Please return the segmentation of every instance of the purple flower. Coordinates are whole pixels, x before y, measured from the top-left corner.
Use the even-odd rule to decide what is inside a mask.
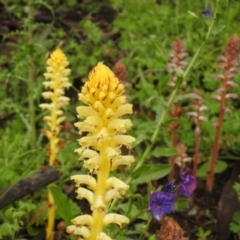
[[[191,174],[190,176],[190,171],[191,170],[187,169],[182,173],[181,173],[179,177],[175,182],[176,188],[177,186],[178,192],[179,194],[188,197],[190,197],[194,190],[195,190],[197,182],[195,178]]]
[[[162,191],[166,192],[167,193],[174,193],[175,185],[171,182],[169,182],[163,186],[161,190]]]
[[[205,9],[207,10],[202,11],[202,13],[206,18],[210,18],[211,16],[211,10],[209,9]]]
[[[149,207],[148,209],[153,215],[157,220],[160,220],[167,214],[174,211],[175,210],[174,205],[175,201],[176,203],[177,197],[172,193],[170,193],[162,191],[156,191],[151,194]]]

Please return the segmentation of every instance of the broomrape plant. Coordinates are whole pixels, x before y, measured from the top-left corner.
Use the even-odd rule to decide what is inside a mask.
[[[124,86],[107,66],[100,62],[90,73],[86,82],[79,96],[80,100],[88,106],[81,106],[77,108],[78,117],[86,119],[82,122],[79,122],[74,125],[79,129],[80,134],[87,133],[84,137],[80,138],[79,142],[81,147],[75,151],[80,155],[80,160],[84,160],[83,166],[89,170],[90,175],[75,175],[70,178],[75,181],[77,189],[77,199],[86,198],[91,205],[92,215],[82,215],[77,217],[72,220],[73,225],[66,228],[68,233],[81,236],[85,239],[92,240],[106,240],[111,239],[108,235],[103,232],[103,228],[112,223],[118,224],[120,228],[125,224],[129,223],[129,219],[125,216],[119,214],[113,213],[106,214],[106,210],[113,199],[122,197],[130,186],[114,176],[110,176],[110,172],[122,165],[130,166],[134,161],[134,157],[130,155],[121,156],[121,145],[130,148],[135,138],[124,134],[133,125],[129,119],[120,119],[124,115],[132,113],[132,104],[125,104],[127,98],[123,96],[124,90]],[[82,187],[82,184],[88,188]]]
[[[47,137],[49,139],[50,145],[48,152],[49,154],[49,165],[53,167],[56,163],[57,154],[59,151],[58,143],[59,144],[61,140],[58,136],[61,128],[61,123],[65,122],[65,116],[63,116],[63,112],[61,109],[67,105],[68,105],[70,98],[63,96],[65,89],[70,87],[71,85],[68,81],[67,77],[70,73],[70,69],[66,68],[69,64],[66,57],[59,48],[52,53],[50,57],[47,61],[47,71],[43,76],[50,81],[43,82],[46,91],[42,93],[43,97],[50,100],[50,103],[44,103],[39,105],[43,109],[47,109],[50,113],[50,115],[44,117],[43,119],[47,124],[49,126],[49,130],[43,130],[43,132]],[[50,191],[48,191],[48,223],[46,231],[47,231],[47,240],[52,240],[54,236],[55,210],[54,200],[52,195]]]

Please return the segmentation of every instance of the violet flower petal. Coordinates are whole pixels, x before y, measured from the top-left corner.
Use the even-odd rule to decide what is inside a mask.
[[[174,211],[175,211],[174,204],[176,202],[177,198],[173,193],[171,193],[160,191],[156,191],[151,194],[149,207],[148,209],[156,219],[160,221],[165,215]]]
[[[194,190],[195,190],[196,186],[197,183],[196,178],[191,175],[190,176],[190,171],[189,169],[185,169],[187,170],[183,172],[176,181],[175,184],[177,188],[179,194],[188,197],[190,197]]]

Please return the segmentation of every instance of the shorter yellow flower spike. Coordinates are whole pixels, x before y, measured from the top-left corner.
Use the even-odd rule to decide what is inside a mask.
[[[53,167],[59,151],[58,145],[60,140],[58,137],[61,127],[60,125],[66,120],[65,116],[63,116],[63,111],[60,109],[69,104],[69,98],[64,96],[65,89],[70,87],[71,85],[68,81],[67,77],[70,73],[70,69],[66,68],[69,64],[66,57],[59,48],[52,53],[47,61],[47,71],[44,75],[45,79],[50,81],[44,81],[43,84],[46,90],[46,91],[42,93],[43,98],[49,100],[49,103],[44,103],[40,104],[41,109],[46,109],[50,112],[50,116],[45,116],[43,119],[47,124],[49,128],[48,130],[43,130],[43,132],[48,139],[50,143],[49,154],[49,165]],[[54,236],[53,230],[54,230],[55,213],[55,209],[54,200],[52,195],[50,191],[48,193],[48,202],[49,206],[48,213],[47,240],[52,240]]]
[[[121,227],[125,224],[129,223],[129,219],[125,216],[113,213],[106,214],[106,211],[113,199],[118,198],[122,198],[129,186],[121,180],[113,176],[110,176],[111,171],[118,168],[123,165],[129,166],[135,161],[133,156],[128,155],[124,156],[121,155],[121,147],[125,145],[128,149],[136,139],[125,134],[131,128],[132,124],[131,120],[120,118],[125,115],[132,113],[132,104],[125,104],[127,98],[123,96],[124,90],[124,86],[107,66],[100,62],[89,74],[88,79],[82,89],[78,99],[88,106],[77,107],[78,117],[84,120],[75,124],[81,134],[85,136],[79,139],[80,148],[75,150],[80,156],[80,160],[84,160],[83,167],[89,169],[90,175],[76,175],[72,177],[75,182],[79,199],[86,198],[91,206],[92,214],[91,223],[87,222],[87,218],[80,216],[75,218],[72,222],[78,228],[83,225],[87,227],[90,231],[90,236],[80,234],[80,230],[75,230],[72,225],[67,230],[70,234],[80,235],[89,240],[111,240],[111,238],[103,232],[103,228],[111,223],[115,223]],[[86,186],[87,190],[82,186]]]

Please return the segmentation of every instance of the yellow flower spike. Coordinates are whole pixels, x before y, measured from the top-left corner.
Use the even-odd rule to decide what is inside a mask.
[[[70,73],[70,69],[66,68],[69,64],[66,57],[59,48],[52,53],[47,61],[47,71],[44,75],[45,79],[50,81],[44,81],[43,84],[46,90],[46,91],[42,93],[43,98],[48,100],[51,102],[47,103],[40,104],[40,107],[49,111],[51,116],[45,116],[43,119],[47,124],[49,126],[49,130],[44,130],[43,132],[48,139],[50,143],[49,154],[49,165],[54,166],[55,161],[57,157],[59,150],[58,146],[59,142],[58,134],[61,128],[59,125],[67,119],[63,116],[63,111],[60,109],[68,105],[70,99],[64,96],[65,89],[70,87],[71,85],[68,81],[67,77]],[[48,191],[48,216],[47,235],[46,240],[52,240],[54,237],[55,208],[54,200],[52,195],[50,191]]]
[[[90,236],[84,239],[93,240],[111,240],[111,238],[103,232],[103,228],[111,223],[117,224],[121,227],[125,224],[129,222],[128,218],[124,216],[112,213],[106,215],[106,211],[111,201],[115,198],[121,198],[130,187],[122,181],[110,175],[111,171],[122,165],[130,166],[134,161],[134,156],[121,156],[121,145],[131,149],[131,145],[135,138],[124,134],[131,128],[132,124],[129,119],[121,119],[122,116],[132,113],[132,105],[125,103],[127,97],[123,96],[124,90],[124,86],[107,66],[100,62],[89,74],[88,78],[79,95],[79,100],[88,105],[77,107],[77,113],[79,118],[84,120],[75,124],[78,129],[80,134],[84,133],[84,137],[79,139],[80,148],[75,150],[80,156],[80,160],[84,161],[83,167],[87,168],[91,174],[91,178],[89,175],[76,175],[72,177],[78,187],[77,191],[78,195],[77,198],[86,198],[89,202],[93,211],[92,216],[93,221],[92,225],[86,224],[90,232]],[[78,228],[84,224],[84,221],[80,215],[77,221],[73,221],[74,225]],[[77,233],[77,230],[66,230],[72,234],[84,236]],[[93,176],[96,181],[92,180]],[[83,188],[85,185],[88,189]]]

